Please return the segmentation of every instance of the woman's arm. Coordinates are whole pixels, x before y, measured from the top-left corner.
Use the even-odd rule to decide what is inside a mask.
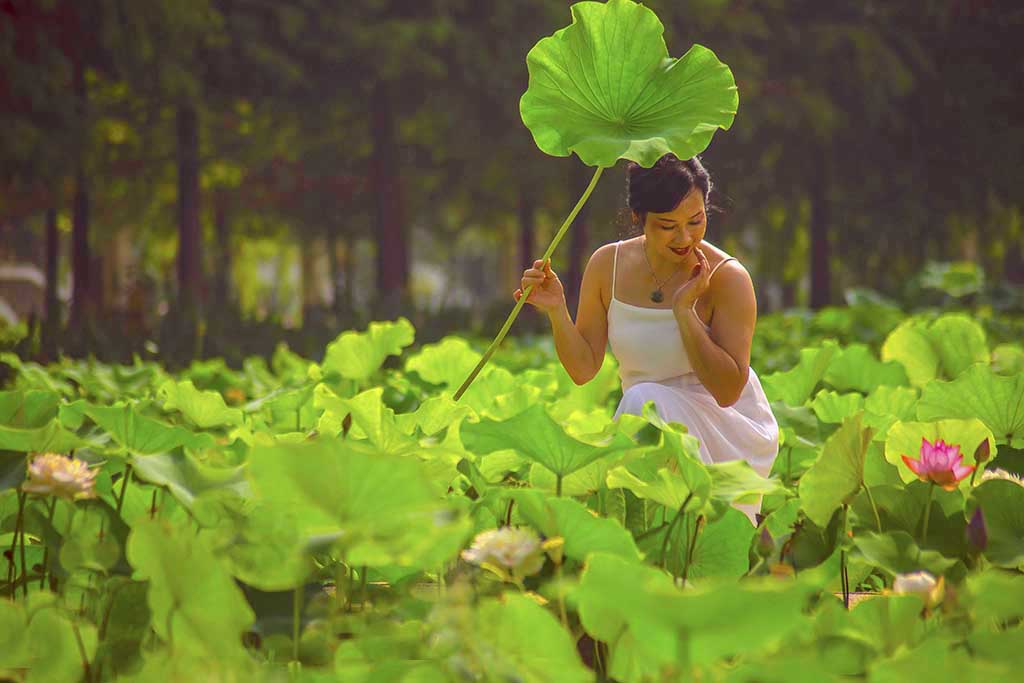
[[[592,380],[602,366],[607,342],[607,310],[601,296],[601,283],[611,278],[611,266],[614,244],[608,244],[597,249],[588,262],[583,275],[575,324],[570,317],[566,306],[562,305],[548,313],[557,353],[563,366],[576,385],[582,385]]]
[[[690,306],[675,312],[684,346],[696,375],[722,408],[731,406],[738,400],[748,379],[750,349],[756,321],[756,301],[752,281],[746,270],[736,262],[729,262],[717,270],[713,285],[709,283],[708,291],[713,305],[713,314],[710,333]]]

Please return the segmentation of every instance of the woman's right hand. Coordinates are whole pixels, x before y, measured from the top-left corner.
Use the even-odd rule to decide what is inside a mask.
[[[514,299],[518,302],[526,288],[532,285],[534,286],[525,302],[547,314],[557,310],[560,306],[565,305],[564,289],[557,275],[551,269],[549,258],[545,261],[535,260],[533,267],[525,270],[521,282],[521,289],[517,289],[514,293]]]

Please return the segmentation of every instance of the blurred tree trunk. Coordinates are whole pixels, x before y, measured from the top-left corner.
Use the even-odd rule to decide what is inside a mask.
[[[72,265],[73,287],[69,326],[74,327],[83,324],[92,312],[89,271],[90,261],[89,234],[89,205],[88,182],[84,166],[85,149],[80,149],[76,167],[74,196],[72,211]],[[88,98],[84,64],[81,58],[76,58],[73,63],[73,90],[80,120],[85,121]]]
[[[232,267],[232,256],[230,226],[228,218],[228,202],[227,193],[223,190],[217,192],[214,196],[214,226],[217,244],[218,263],[213,273],[213,295],[214,309],[220,311],[224,310],[229,306],[232,294],[230,286]]]
[[[586,253],[589,242],[589,205],[585,204],[574,219],[569,229],[570,235],[570,243],[566,287],[566,300],[569,311],[574,320],[577,309]],[[578,162],[573,164],[570,174],[571,181],[570,186],[571,196],[576,199],[585,191],[590,179],[586,166]]]
[[[56,359],[58,351],[58,340],[61,328],[61,314],[58,293],[58,277],[59,235],[57,223],[57,210],[51,206],[46,212],[45,263],[45,316],[41,344],[41,349],[44,361],[52,361]]]
[[[371,133],[373,144],[370,181],[374,198],[377,224],[377,293],[379,300],[380,310],[375,314],[390,318],[397,314],[400,306],[407,298],[409,261],[404,216],[404,208],[400,178],[395,116],[387,83],[377,82],[371,96]]]
[[[521,182],[519,189],[518,206],[519,228],[519,260],[523,269],[531,267],[534,258],[535,214],[535,203],[530,190],[526,182]]]
[[[811,257],[810,270],[811,278],[810,305],[813,310],[821,309],[831,303],[831,272],[830,268],[831,248],[830,241],[831,219],[829,203],[829,180],[828,155],[826,151],[819,158],[817,173],[813,174],[810,185],[810,203],[811,207],[810,226]]]
[[[177,128],[178,190],[178,211],[179,239],[177,265],[179,312],[182,316],[182,335],[189,349],[199,350],[199,329],[202,283],[200,214],[200,178],[198,114],[190,103],[184,103],[178,106],[176,120]]]

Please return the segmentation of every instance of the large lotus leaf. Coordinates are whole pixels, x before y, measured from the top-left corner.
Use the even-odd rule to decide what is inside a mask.
[[[598,442],[584,442],[568,435],[563,427],[552,419],[541,404],[534,404],[528,409],[504,421],[486,419],[476,423],[462,423],[461,428],[461,439],[467,449],[477,454],[512,448],[525,457],[544,466],[557,475],[563,477],[610,453],[636,447],[636,443],[620,432],[614,431]]]
[[[946,557],[936,551],[920,549],[914,539],[905,531],[892,531],[884,533],[863,532],[853,537],[854,544],[867,561],[893,575],[925,570],[937,577],[958,563],[956,559]]]
[[[887,461],[885,455],[885,441],[875,438],[869,446],[865,455],[864,470],[864,486],[891,485],[903,488],[903,482],[896,466]]]
[[[403,433],[413,435],[417,427],[426,436],[433,435],[447,428],[473,413],[472,408],[455,402],[448,396],[444,394],[428,398],[422,402],[414,412],[395,415],[395,423]]]
[[[196,497],[207,491],[218,489],[225,489],[239,496],[248,496],[251,490],[245,478],[245,465],[217,467],[205,462],[187,452],[176,451],[164,453],[132,456],[131,461],[135,474],[145,481],[160,486],[166,486],[176,500],[187,509],[191,510]]]
[[[618,451],[599,459],[566,476],[562,483],[562,495],[567,496],[586,496],[606,488],[607,475],[611,468],[618,464],[622,458],[627,456],[630,451]],[[529,479],[531,486],[535,488],[554,492],[557,485],[557,478],[549,469],[535,463],[530,467]],[[481,463],[481,471],[485,467]]]
[[[336,374],[343,378],[353,380],[365,380],[378,370],[388,356],[401,354],[403,348],[412,344],[414,340],[415,330],[406,318],[402,317],[393,322],[370,322],[367,332],[347,331],[342,333],[327,346],[321,369],[325,377]]]
[[[901,483],[876,485],[871,487],[871,493],[878,511],[882,529],[888,531],[903,530],[919,542],[926,502],[930,505],[928,536],[922,546],[940,552],[948,557],[959,557],[965,555],[967,551],[965,534],[964,497],[960,491],[949,492],[937,487],[929,492],[931,485],[919,480],[906,485]],[[851,505],[851,511],[866,529],[877,531],[877,524],[867,494],[859,494]]]
[[[221,394],[215,391],[199,391],[191,381],[176,382],[171,379],[160,386],[157,392],[165,410],[177,410],[187,417],[192,423],[202,429],[230,425],[237,426],[243,424],[243,414],[241,409],[227,407]]]
[[[57,416],[57,409],[62,397],[56,392],[48,391],[30,390],[28,391],[0,391],[0,425],[22,428],[34,428],[43,427]]]
[[[201,535],[214,553],[225,561],[229,572],[247,584],[263,591],[285,591],[302,584],[314,568],[313,559],[307,551],[307,539],[298,533],[296,513],[282,506],[275,506],[222,489],[213,489],[202,492],[195,500],[191,510],[204,527]]]
[[[555,156],[567,156],[574,151],[586,165],[610,168],[621,158],[633,159],[647,169],[668,151],[685,160],[705,150],[716,128],[729,129],[738,106],[738,95],[731,71],[706,48],[696,44],[679,60],[670,59],[662,35],[664,28],[652,10],[630,0],[610,0],[606,3],[580,2],[571,5],[572,24],[539,41],[528,53],[529,87],[520,100],[520,113],[540,150]]]
[[[496,420],[503,420],[513,417],[538,402],[541,392],[540,388],[530,386],[508,370],[492,364],[485,366],[476,379],[459,399],[458,403],[471,407],[478,415]],[[455,392],[446,391],[441,394],[453,396]]]
[[[651,567],[637,564],[606,554],[594,554],[589,558],[578,587],[569,595],[579,612],[584,629],[595,638],[609,643],[612,648],[610,674],[612,678],[625,681],[640,680],[644,672],[683,675],[691,665],[704,666],[718,661],[725,656],[752,653],[778,641],[808,621],[802,612],[804,600],[814,592],[814,587],[799,581],[734,582],[710,583],[682,591],[676,589],[666,574]],[[668,675],[651,680],[676,680],[675,676]],[[621,647],[626,640],[630,642],[629,654]]]
[[[1014,448],[1024,448],[1024,373],[1008,376],[997,375],[985,364],[975,364],[951,382],[934,382],[925,387],[918,405],[917,414],[919,420],[932,420],[946,418],[977,418],[984,422],[994,435],[996,444],[1008,444]]]
[[[315,425],[320,415],[320,409],[316,408],[313,399],[314,385],[310,383],[291,388],[279,388],[268,394],[245,405],[242,411],[252,414],[254,427],[265,427],[268,431],[277,434],[293,431],[309,430]]]
[[[833,359],[824,376],[824,380],[840,391],[854,390],[866,394],[883,385],[892,386],[903,386],[908,384],[907,372],[900,363],[893,361],[884,362],[877,359],[865,344],[853,344],[838,352]]]
[[[40,390],[56,392],[65,397],[73,397],[77,395],[76,389],[72,384],[52,375],[42,365],[22,361],[17,355],[11,352],[0,352],[0,362],[12,367],[16,372],[14,388],[18,390]]]
[[[187,527],[170,526],[164,520],[142,520],[135,524],[127,543],[127,556],[139,579],[149,581],[148,602],[152,613],[151,628],[165,641],[173,641],[175,651],[180,656],[190,652],[227,659],[241,659],[247,656],[242,643],[242,635],[254,621],[255,616],[234,579],[217,559],[210,548]]]
[[[939,439],[950,445],[958,445],[963,456],[962,462],[966,465],[975,465],[974,454],[975,450],[984,440],[988,440],[992,457],[997,454],[992,433],[980,419],[948,419],[929,422],[897,422],[893,424],[888,433],[885,446],[885,458],[898,469],[901,479],[905,482],[910,482],[918,479],[917,475],[906,465],[901,456],[906,455],[912,459],[919,459],[923,438],[934,444]],[[963,491],[970,487],[970,477],[961,480],[960,486]]]
[[[967,592],[972,615],[975,619],[976,628],[988,633],[1008,621],[1024,619],[1024,575],[996,570],[988,570],[968,575],[966,582]]]
[[[428,475],[424,465],[414,458],[382,455],[367,443],[323,438],[301,444],[255,447],[249,455],[249,473],[256,497],[268,504],[294,513],[298,532],[305,538],[335,538],[352,564],[416,566],[427,556],[456,554],[464,529],[461,519],[453,515],[442,499],[443,487]]]
[[[78,429],[86,416],[103,430],[127,452],[134,455],[147,455],[167,452],[182,446],[194,449],[210,448],[214,446],[214,440],[210,434],[193,432],[180,426],[168,424],[137,413],[135,407],[119,402],[111,406],[97,405],[82,400],[60,407],[60,419],[64,425]]]
[[[577,385],[571,378],[560,363],[556,363],[554,368],[559,394],[552,407],[552,416],[559,420],[568,419],[569,415],[577,411],[592,411],[596,406],[605,408],[611,393],[619,388],[618,363],[612,354],[606,354],[598,373],[589,381],[582,385]]]
[[[928,328],[930,338],[940,360],[944,376],[953,380],[974,363],[988,363],[990,359],[984,328],[977,322],[966,315],[957,313],[950,313],[937,318]]]
[[[425,382],[457,387],[472,370],[483,355],[474,350],[463,337],[449,336],[436,343],[426,344],[416,353],[409,356],[406,360],[404,368],[406,372],[416,372]]]
[[[911,387],[895,387],[882,385],[866,397],[864,404],[865,412],[864,423],[875,430],[875,441],[883,441],[891,425],[897,421],[913,420],[916,415],[916,409],[918,398],[918,391]]]
[[[881,355],[883,361],[896,360],[904,366],[911,384],[918,387],[924,386],[936,378],[940,370],[941,360],[932,343],[926,327],[919,321],[912,319],[903,322],[887,336],[882,346]]]
[[[862,410],[864,406],[864,396],[857,392],[841,394],[830,390],[822,389],[815,396],[810,407],[821,422],[829,424],[840,424],[847,418]]]
[[[121,559],[121,547],[116,536],[109,531],[114,523],[113,517],[117,513],[107,506],[95,505],[85,506],[75,506],[67,531],[60,545],[58,559],[63,571],[70,573],[78,569],[88,569],[104,573]]]
[[[805,513],[817,525],[823,527],[827,525],[834,511],[843,504],[851,501],[863,483],[865,456],[873,434],[872,429],[862,426],[862,415],[858,414],[845,420],[841,427],[826,441],[819,459],[803,476],[799,483],[799,494]]]
[[[486,657],[479,660],[483,670],[483,676],[474,680],[501,681],[518,681],[523,683],[590,683],[594,680],[593,672],[585,667],[580,659],[570,635],[553,614],[526,596],[507,594],[500,599],[484,599],[474,610],[476,623],[469,626],[467,633],[472,633],[475,644],[485,644]],[[404,682],[440,680],[406,677]],[[375,680],[399,680],[391,678]]]
[[[984,482],[973,490],[972,497],[982,509],[988,537],[988,543],[984,551],[985,555],[992,563],[1003,567],[1014,568],[1024,565],[1024,487],[1015,482],[995,479]]]
[[[48,423],[38,428],[19,428],[0,425],[0,450],[13,451],[24,453],[37,452],[47,452],[66,453],[71,450],[88,444],[73,433],[63,428],[59,419],[55,418]]]
[[[872,664],[868,683],[903,683],[910,680],[920,680],[932,683],[988,683],[994,681],[1011,681],[1016,679],[1015,667],[1002,662],[992,661],[972,647],[968,650],[962,643],[952,643],[947,638],[933,637],[924,641],[916,648],[900,648],[891,658],[879,659]]]
[[[71,683],[81,679],[83,654],[90,661],[95,654],[97,647],[97,627],[85,622],[73,623],[57,603],[57,596],[51,593],[35,592],[29,596],[27,605],[0,599],[0,661],[0,674],[7,680],[17,680],[29,683]]]
[[[344,399],[338,396],[325,385],[321,384],[316,386],[314,393],[314,406],[327,410],[342,418],[351,413],[353,426],[349,436],[355,438],[366,438],[383,452],[394,453],[406,453],[418,448],[416,441],[395,424],[394,411],[382,401],[383,389],[378,387],[363,392],[349,399]]]
[[[589,553],[596,552],[610,553],[627,559],[640,560],[640,554],[632,536],[626,529],[611,519],[597,516],[585,506],[573,499],[552,497],[543,492],[529,489],[518,489],[510,492],[510,497],[515,500],[521,517],[548,538],[560,536],[564,539],[564,551],[566,556],[582,562]]]
[[[800,359],[797,365],[788,371],[772,373],[761,379],[768,399],[781,401],[790,406],[803,406],[813,394],[839,349],[838,344],[826,339],[820,347],[805,348],[800,351]]]
[[[991,357],[991,365],[994,372],[1003,375],[1013,375],[1019,373],[1024,373],[1024,346],[1018,343],[1005,343],[997,346],[992,350]]]
[[[748,554],[752,537],[755,531],[746,515],[735,508],[727,507],[721,517],[702,525],[688,558],[687,543],[693,536],[698,514],[686,514],[683,523],[677,526],[670,541],[670,552],[666,562],[666,569],[678,576],[682,576],[685,565],[688,580],[715,577],[727,577],[738,578],[744,575],[749,568]],[[658,562],[666,530],[643,537],[640,546],[649,561]]]
[[[786,492],[785,488],[778,479],[764,477],[754,470],[746,460],[733,460],[707,465],[707,471],[711,474],[712,484],[711,494],[713,498],[730,503],[750,504],[758,502],[762,496]]]

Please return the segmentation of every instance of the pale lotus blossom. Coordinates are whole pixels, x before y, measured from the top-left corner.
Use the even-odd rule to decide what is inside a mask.
[[[982,474],[981,479],[982,482],[996,479],[1000,479],[1010,481],[1020,486],[1024,486],[1024,481],[1020,476],[1000,468],[986,469]]]
[[[544,554],[540,539],[534,530],[515,527],[503,527],[482,532],[476,536],[470,548],[461,553],[461,558],[470,563],[480,566],[487,564],[510,574],[514,579],[536,574],[544,564]]]
[[[21,487],[24,492],[42,495],[51,495],[72,501],[82,499],[95,498],[97,494],[94,487],[97,470],[91,470],[84,461],[54,453],[45,453],[34,456],[28,466],[28,479]]]
[[[955,490],[958,482],[972,473],[976,466],[967,466],[962,463],[963,456],[958,445],[946,444],[941,438],[933,444],[923,437],[920,452],[920,460],[910,459],[906,454],[901,456],[906,465],[923,481],[934,483],[949,491]]]
[[[941,599],[944,593],[944,583],[941,578],[937,580],[933,575],[926,571],[920,571],[906,574],[896,574],[892,589],[893,593],[900,595],[918,595],[925,603],[927,607],[937,604]]]

